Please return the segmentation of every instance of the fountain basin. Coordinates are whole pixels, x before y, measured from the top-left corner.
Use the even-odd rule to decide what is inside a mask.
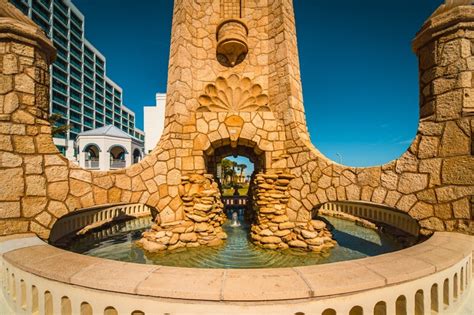
[[[135,310],[148,314],[215,314],[296,313],[319,314],[328,309],[333,309],[338,314],[347,314],[352,307],[359,306],[367,313],[371,312],[377,303],[384,301],[388,314],[394,314],[396,302],[401,296],[405,297],[405,307],[411,309],[421,301],[414,297],[421,289],[424,293],[421,300],[428,309],[431,304],[432,292],[437,292],[438,314],[451,314],[463,305],[471,286],[472,270],[472,236],[439,232],[425,242],[397,252],[357,260],[303,267],[271,269],[254,269],[236,270],[183,268],[125,263],[81,255],[53,247],[31,235],[13,236],[0,238],[0,254],[2,289],[11,311],[25,313],[32,313],[32,286],[36,286],[40,301],[44,301],[45,293],[50,295],[52,303],[46,305],[57,311],[63,301],[70,303],[73,314],[79,314],[81,304],[87,303],[97,315],[111,307],[120,314],[132,314]],[[444,286],[448,286],[446,299],[447,305],[443,301]]]
[[[149,254],[134,243],[140,239],[142,232],[148,229],[151,222],[143,218],[137,219],[89,235],[75,239],[64,248],[82,254],[121,261],[155,265],[162,265],[178,267],[226,269],[273,268],[292,267],[312,265],[369,257],[401,249],[401,245],[387,235],[375,230],[368,229],[342,219],[327,217],[322,218],[334,227],[333,233],[334,237],[339,243],[334,248],[317,252],[308,252],[296,249],[276,250],[267,250],[253,244],[249,239],[250,225],[245,223],[239,226],[229,219],[223,226],[228,238],[221,247],[210,247],[186,248]],[[244,222],[241,215],[240,220]]]

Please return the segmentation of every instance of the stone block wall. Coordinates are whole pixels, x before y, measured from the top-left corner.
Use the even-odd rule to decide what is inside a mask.
[[[437,230],[457,231],[473,233],[472,200],[474,189],[472,146],[473,122],[472,117],[473,77],[474,9],[470,6],[455,7],[431,17],[419,33],[414,43],[414,49],[420,60],[420,124],[416,138],[406,153],[398,159],[382,166],[369,168],[351,168],[334,163],[325,157],[309,142],[303,107],[292,0],[247,0],[241,10],[242,20],[248,28],[248,54],[242,62],[232,67],[222,65],[216,58],[216,28],[222,20],[219,1],[203,0],[176,0],[175,5],[171,40],[165,132],[156,148],[138,164],[126,169],[109,172],[93,172],[81,169],[61,156],[52,143],[51,130],[46,120],[49,103],[48,64],[54,59],[54,48],[37,27],[18,18],[20,12],[7,3],[1,3],[0,18],[0,210],[0,235],[32,231],[47,239],[51,228],[59,217],[84,207],[117,203],[143,203],[159,211],[158,233],[169,223],[180,221],[190,222],[185,209],[191,207],[183,192],[182,184],[192,176],[203,176],[214,169],[209,163],[224,149],[255,153],[251,155],[260,161],[259,170],[263,175],[290,174],[293,178],[288,184],[284,207],[288,221],[303,226],[313,233],[309,225],[315,208],[329,201],[359,200],[386,205],[407,213],[419,221],[425,235]],[[214,227],[213,217],[204,223]]]

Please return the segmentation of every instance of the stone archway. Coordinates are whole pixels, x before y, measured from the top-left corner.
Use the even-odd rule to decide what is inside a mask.
[[[420,123],[416,139],[402,157],[386,165],[369,168],[353,168],[334,163],[321,154],[310,142],[304,111],[292,1],[275,0],[271,2],[248,0],[240,12],[240,23],[220,10],[219,1],[200,1],[184,0],[175,2],[168,81],[165,131],[156,148],[140,162],[128,168],[109,172],[89,172],[62,157],[54,145],[47,120],[49,100],[48,65],[56,58],[53,45],[35,24],[7,2],[1,2],[0,40],[2,65],[0,81],[0,182],[5,183],[0,190],[0,234],[33,232],[46,239],[53,225],[60,216],[82,208],[113,203],[143,203],[160,211],[158,225],[162,231],[195,229],[201,219],[186,211],[197,208],[208,209],[205,202],[216,201],[211,221],[217,239],[220,221],[219,196],[213,176],[206,173],[206,151],[229,138],[231,147],[238,147],[241,141],[253,141],[265,156],[264,172],[256,176],[262,199],[254,201],[259,214],[268,211],[275,217],[264,216],[274,223],[274,218],[287,215],[290,229],[309,227],[313,207],[328,201],[347,200],[363,200],[394,207],[418,220],[425,235],[440,230],[472,232],[472,196],[474,192],[474,164],[471,152],[472,136],[472,96],[467,92],[472,88],[471,69],[451,67],[454,63],[466,64],[473,54],[468,48],[472,39],[468,35],[474,28],[474,9],[470,6],[446,6],[430,18],[415,39],[413,47],[420,60]],[[216,59],[216,51],[231,60],[236,51],[224,49],[223,44],[230,41],[244,53],[237,56],[238,62],[223,63]],[[185,235],[184,239],[193,246],[201,245],[194,235]],[[269,200],[274,191],[283,191],[285,197]],[[266,207],[264,202],[284,208],[285,214],[279,214],[280,209]],[[433,69],[440,73],[440,77],[433,76]],[[215,241],[202,239],[206,245]],[[198,30],[200,37],[191,36]],[[264,18],[270,13],[276,18]]]
[[[259,146],[255,142],[242,140],[238,142],[235,146],[231,146],[231,141],[229,138],[213,143],[208,150],[204,151],[205,157],[206,172],[215,176],[216,177],[217,173],[216,166],[219,161],[228,156],[243,156],[249,159],[254,165],[255,173],[260,172],[265,172],[266,161],[265,152],[257,147]]]

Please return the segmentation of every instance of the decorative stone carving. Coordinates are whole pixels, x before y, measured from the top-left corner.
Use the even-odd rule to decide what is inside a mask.
[[[227,78],[222,77],[218,77],[215,84],[209,84],[205,89],[205,94],[201,95],[198,100],[201,106],[196,110],[200,112],[207,112],[211,111],[220,112],[226,112],[233,111],[237,112],[242,111],[246,111],[250,112],[257,111],[270,111],[268,104],[268,97],[265,93],[264,95],[262,87],[258,84],[253,84],[249,78],[245,77],[241,79],[238,75],[233,74]]]
[[[222,22],[217,28],[217,60],[223,65],[229,67],[234,67],[244,61],[247,55],[248,51],[247,39],[248,33],[248,28],[242,21],[235,19],[230,19]]]
[[[422,119],[416,140],[401,158],[380,167],[361,169],[338,165],[325,158],[309,141],[302,99],[292,1],[246,1],[245,19],[252,28],[247,41],[253,45],[246,62],[235,68],[236,75],[216,62],[213,47],[218,23],[223,19],[213,1],[199,1],[208,7],[205,15],[194,0],[179,0],[176,5],[171,45],[166,126],[164,134],[156,148],[139,163],[125,170],[110,172],[77,171],[78,167],[61,156],[52,142],[51,128],[44,119],[49,103],[48,66],[55,57],[54,47],[39,28],[26,23],[18,11],[13,12],[5,0],[0,0],[0,163],[0,234],[34,232],[46,240],[56,218],[81,208],[120,202],[142,203],[157,210],[160,214],[145,244],[154,250],[203,245],[218,245],[225,237],[219,225],[224,218],[217,208],[208,211],[207,201],[222,207],[217,190],[212,196],[200,195],[185,202],[193,192],[181,175],[213,173],[216,157],[222,157],[229,144],[237,139],[235,152],[253,158],[257,169],[268,176],[259,185],[252,214],[260,217],[251,236],[266,238],[260,243],[268,248],[292,246],[309,249],[320,244],[309,224],[325,237],[324,244],[331,246],[330,237],[319,222],[310,221],[313,208],[328,201],[361,200],[381,203],[407,213],[419,219],[422,235],[438,230],[452,230],[474,234],[471,197],[473,193],[472,117],[462,116],[473,107],[471,72],[474,68],[471,42],[474,29],[474,6],[456,7],[429,20],[412,44],[420,60],[421,109],[430,108],[429,118]],[[260,86],[243,76],[251,74],[254,82],[265,82],[265,92],[271,95],[273,113],[269,111],[269,100]],[[280,179],[277,186],[274,177],[279,171],[296,176],[288,183]],[[47,190],[34,188],[32,175],[43,177]],[[224,76],[216,82],[201,90],[217,76]],[[195,115],[197,98],[202,112]],[[238,1],[228,1],[234,8]],[[232,10],[232,16],[223,18],[238,18]]]
[[[225,119],[224,123],[226,126],[228,130],[231,142],[231,146],[232,148],[236,148],[237,146],[237,142],[241,133],[243,124],[244,124],[244,121],[240,116],[234,115]]]

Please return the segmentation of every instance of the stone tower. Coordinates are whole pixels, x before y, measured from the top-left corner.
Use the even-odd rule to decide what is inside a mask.
[[[413,47],[420,60],[420,123],[416,139],[400,158],[382,166],[367,168],[346,167],[330,161],[311,144],[305,122],[292,0],[175,0],[168,80],[165,132],[157,146],[143,161],[127,169],[109,172],[94,172],[83,170],[60,155],[53,145],[48,124],[44,119],[48,104],[47,65],[54,59],[54,49],[38,28],[5,1],[0,2],[1,55],[0,114],[0,182],[5,184],[0,190],[0,234],[33,232],[46,239],[57,220],[68,213],[91,206],[118,203],[143,203],[157,210],[156,224],[148,239],[156,239],[157,233],[164,237],[161,243],[148,244],[158,250],[183,242],[192,246],[218,244],[225,236],[219,228],[224,219],[218,186],[214,179],[217,161],[230,153],[247,156],[255,165],[252,206],[255,218],[252,234],[255,241],[270,248],[292,246],[302,247],[331,245],[330,237],[319,222],[310,220],[317,207],[332,201],[359,201],[380,204],[408,214],[419,222],[422,234],[446,230],[472,233],[472,196],[474,192],[474,163],[472,155],[473,75],[474,9],[469,1],[447,1],[430,17],[416,37]],[[309,237],[315,232],[326,236],[322,245]]]
[[[184,174],[185,181],[179,192],[168,186],[168,195],[171,199],[178,195],[179,199],[160,210],[160,222],[187,220],[208,222],[208,216],[201,212],[202,216],[196,216],[196,208],[206,209],[205,205],[196,204],[196,192],[187,181],[205,173],[211,185],[216,174],[216,165],[224,157],[231,154],[247,156],[255,165],[257,176],[254,181],[253,205],[258,223],[253,234],[259,243],[259,232],[270,228],[286,227],[280,236],[289,235],[297,221],[300,226],[315,231],[310,222],[313,205],[305,206],[290,195],[290,180],[301,174],[291,172],[295,165],[309,162],[308,148],[319,154],[310,144],[302,100],[302,94],[292,1],[273,1],[239,0],[203,1],[179,0],[175,3],[168,80],[168,94],[164,135],[154,153],[165,152],[174,158],[164,167],[175,174],[175,183],[179,183]],[[296,240],[296,236],[292,235],[283,242],[277,237],[266,247],[275,248]],[[216,200],[220,197],[216,188]]]

